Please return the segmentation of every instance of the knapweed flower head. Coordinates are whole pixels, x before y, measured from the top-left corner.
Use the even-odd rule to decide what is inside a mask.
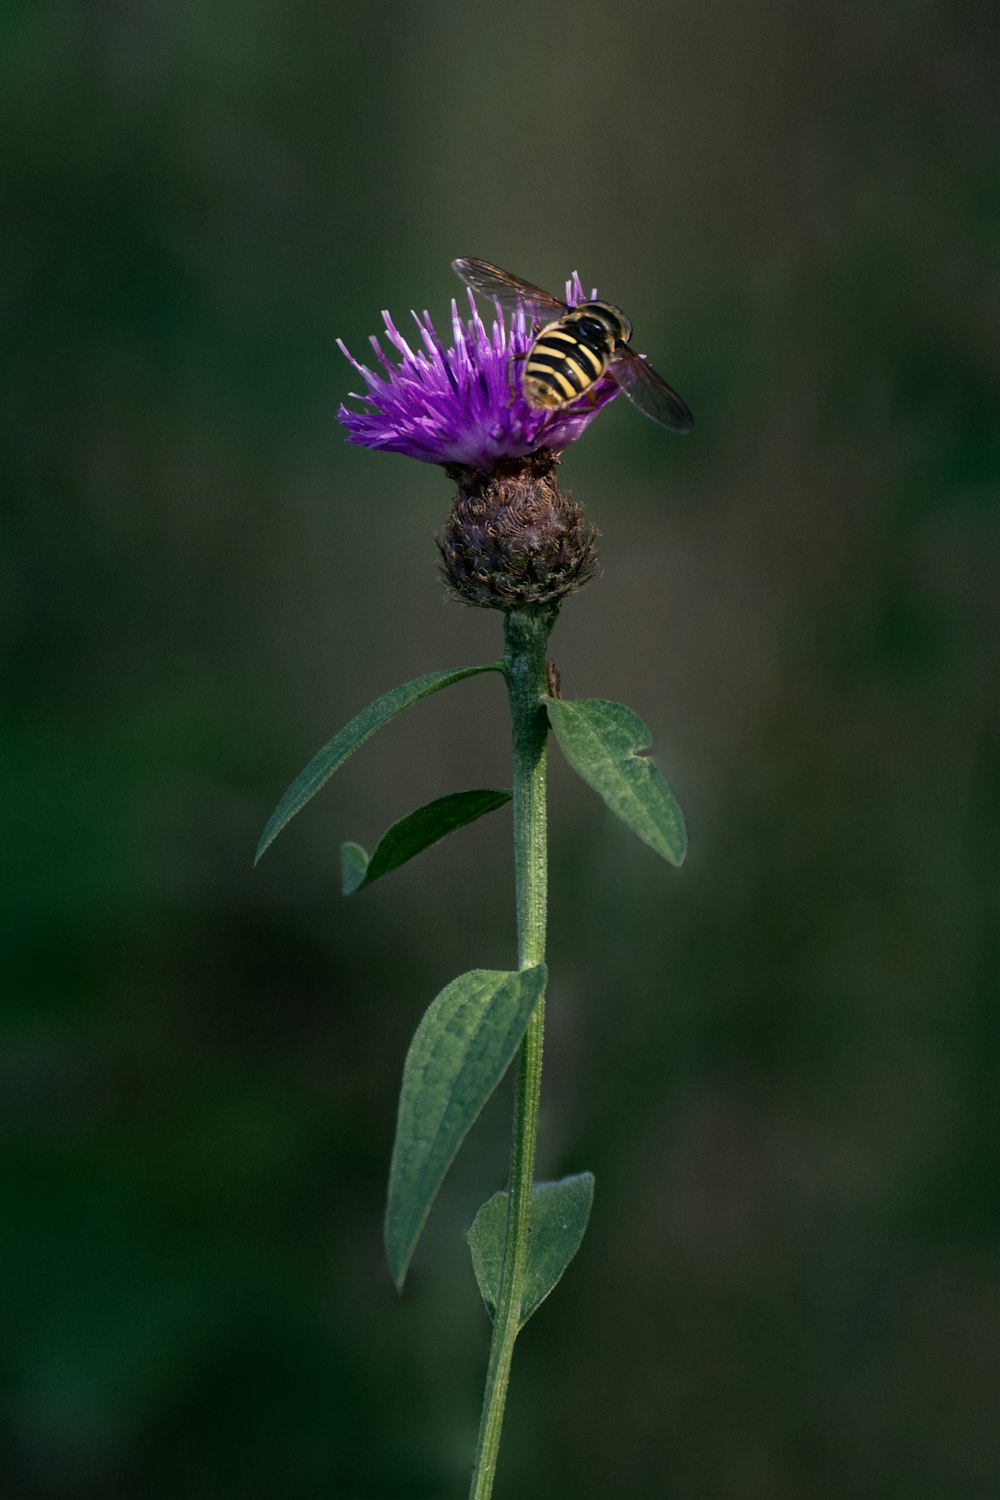
[[[537,332],[522,309],[505,319],[500,308],[487,328],[469,291],[469,319],[460,318],[456,302],[452,302],[452,345],[445,348],[428,313],[413,315],[420,337],[413,348],[396,328],[388,312],[383,313],[388,339],[398,359],[389,359],[378,338],[370,339],[379,372],[355,360],[341,340],[339,347],[365,381],[365,390],[352,396],[364,409],[339,408],[338,416],[351,442],[441,465],[458,486],[451,514],[438,542],[445,584],[451,594],[466,603],[508,611],[522,606],[551,610],[597,572],[596,529],[584,519],[580,506],[558,486],[557,470],[562,450],[575,440],[620,388],[610,376],[601,376],[580,399],[553,410],[530,407],[521,390],[520,370]],[[567,305],[587,300],[576,274],[566,285]]]
[[[338,345],[365,382],[365,390],[350,395],[364,407],[359,412],[341,404],[337,414],[351,441],[375,449],[404,454],[424,462],[489,470],[502,461],[523,458],[541,448],[558,453],[577,439],[619,389],[613,378],[604,374],[583,397],[554,411],[531,407],[522,395],[519,370],[536,336],[523,310],[505,319],[500,308],[487,328],[469,291],[470,317],[465,321],[452,301],[452,345],[445,348],[428,313],[412,313],[420,337],[414,348],[397,329],[388,311],[383,313],[387,338],[400,359],[393,363],[377,337],[370,338],[379,372],[355,359],[341,340]],[[566,285],[566,302],[573,306],[587,299],[576,272]]]

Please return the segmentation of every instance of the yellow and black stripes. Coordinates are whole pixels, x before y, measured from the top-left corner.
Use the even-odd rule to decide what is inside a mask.
[[[612,357],[620,326],[614,326],[602,307],[598,316],[589,304],[586,310],[580,308],[568,311],[565,316],[542,330],[529,352],[523,376],[523,390],[528,403],[536,407],[557,408],[577,400],[604,374]]]
[[[568,316],[541,333],[529,354],[524,376],[526,396],[532,405],[556,407],[572,402],[589,389],[605,370],[611,354],[610,341],[606,339],[580,338]]]

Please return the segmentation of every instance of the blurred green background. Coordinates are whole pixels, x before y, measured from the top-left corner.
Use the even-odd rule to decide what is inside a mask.
[[[617,402],[566,458],[564,476],[602,531],[604,577],[567,605],[553,641],[566,695],[619,697],[641,712],[690,820],[691,857],[680,875],[655,861],[557,761],[552,776],[551,1016],[540,1171],[597,1173],[592,1229],[565,1282],[519,1343],[497,1496],[703,1500],[994,1497],[1000,1490],[997,1070],[1000,536],[1000,114],[996,7],[974,3],[718,4],[375,5],[147,0],[6,0],[0,9],[4,419],[2,524],[4,983],[2,1276],[5,1500],[448,1499],[466,1488],[489,1334],[462,1240],[477,1205],[504,1181],[509,1092],[493,1100],[447,1182],[400,1302],[381,1263],[380,1220],[401,1060],[424,1005],[456,973],[513,959],[509,814],[497,813],[347,903],[339,896],[339,840],[366,843],[419,800],[508,777],[503,687],[487,676],[421,705],[363,749],[253,873],[254,841],[280,793],[314,750],[370,697],[423,671],[497,656],[501,618],[445,602],[433,547],[451,496],[439,470],[345,446],[334,410],[354,381],[333,340],[361,351],[382,306],[447,313],[454,255],[482,255],[555,289],[573,267],[633,315],[642,347],[696,411],[694,437],[677,442]]]

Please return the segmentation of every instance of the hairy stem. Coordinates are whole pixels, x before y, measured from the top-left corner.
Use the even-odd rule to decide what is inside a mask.
[[[541,701],[546,692],[546,644],[555,617],[551,609],[512,609],[505,617],[505,669],[511,712],[513,759],[513,808],[519,969],[544,963],[547,895],[546,792],[547,715]],[[518,1331],[527,1249],[528,1218],[531,1201],[541,1080],[544,1021],[544,996],[533,1014],[520,1048],[515,1099],[505,1244],[470,1500],[488,1500],[492,1492],[514,1345]]]

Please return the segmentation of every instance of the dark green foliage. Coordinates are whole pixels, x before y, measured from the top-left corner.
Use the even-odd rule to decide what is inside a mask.
[[[586,1230],[593,1200],[594,1178],[589,1172],[534,1186],[528,1224],[528,1257],[522,1291],[520,1323],[522,1327],[556,1285],[579,1248]],[[477,1282],[489,1315],[494,1318],[503,1262],[508,1199],[507,1192],[498,1192],[482,1205],[468,1233],[468,1240]]]
[[[446,795],[417,809],[391,826],[379,841],[370,859],[359,844],[351,842],[343,844],[341,851],[342,886],[344,895],[349,895],[397,868],[450,833],[509,802],[511,795],[507,790],[475,789]]]
[[[683,861],[686,850],[686,832],[681,808],[656,765],[639,752],[649,745],[650,733],[640,718],[626,706],[598,699],[566,701],[548,697],[544,701],[557,741],[570,764],[625,824],[662,857],[678,867]]]
[[[438,1190],[464,1138],[513,1059],[529,1019],[544,990],[546,974],[544,966],[516,972],[474,970],[453,981],[434,1000],[417,1029],[405,1063],[390,1175],[385,1230],[386,1254],[394,1282],[401,1288],[414,1248]]]
[[[409,706],[449,685],[479,673],[499,669],[495,663],[426,674],[384,694],[361,711],[318,752],[290,786],[271,815],[257,847],[255,863],[291,819],[322,787],[351,754],[373,734]]]

